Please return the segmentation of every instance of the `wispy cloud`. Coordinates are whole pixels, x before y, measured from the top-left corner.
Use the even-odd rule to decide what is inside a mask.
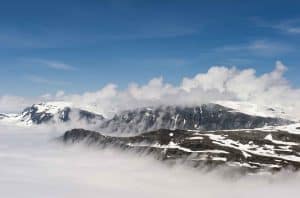
[[[292,51],[293,47],[287,44],[279,42],[273,42],[265,40],[256,40],[245,44],[229,45],[216,48],[217,53],[218,52],[238,52],[243,53],[241,52],[251,53],[257,55],[267,56],[278,55]]]
[[[28,75],[24,77],[26,78],[26,79],[32,82],[40,84],[54,85],[59,86],[64,85],[68,85],[69,83],[70,82],[56,80],[44,78],[45,77],[34,75]]]
[[[278,24],[271,26],[273,28],[278,29],[284,32],[286,32],[292,34],[300,34],[300,19],[296,19],[298,20],[294,20],[284,21]]]
[[[49,68],[60,70],[66,70],[70,71],[72,70],[76,70],[76,68],[74,66],[61,62],[51,60],[39,59],[30,59],[30,61],[36,63],[41,64],[48,67]]]
[[[300,34],[300,18],[291,19],[283,20],[276,22],[269,22],[259,18],[254,18],[253,21],[260,27],[270,28],[278,30],[281,32],[291,34]]]

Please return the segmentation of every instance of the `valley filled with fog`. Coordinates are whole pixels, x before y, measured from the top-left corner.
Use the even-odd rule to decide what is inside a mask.
[[[291,0],[281,1],[260,0],[246,1],[109,0],[79,1],[54,0],[48,1],[29,0],[23,1],[0,1],[0,198],[210,198],[265,198],[299,197],[300,191],[300,55],[300,1]]]
[[[116,85],[110,84],[95,92],[87,92],[80,95],[68,95],[61,91],[54,95],[45,95],[34,99],[5,95],[0,97],[0,142],[0,197],[23,197],[27,198],[54,197],[128,197],[132,198],[139,197],[226,197],[230,198],[251,197],[278,197],[298,195],[300,191],[298,187],[300,176],[298,172],[289,171],[286,165],[297,164],[298,160],[299,110],[299,89],[292,87],[283,76],[286,68],[281,62],[277,60],[275,70],[258,76],[253,69],[239,70],[235,68],[213,67],[206,73],[199,73],[193,78],[184,78],[179,86],[164,83],[163,78],[153,78],[147,85],[130,84],[126,90],[119,90]],[[67,131],[75,128],[80,128],[92,130],[110,135],[128,136],[143,132],[165,128],[170,130],[181,129],[194,132],[224,130],[219,136],[212,134],[206,135],[211,144],[201,141],[206,137],[195,137],[183,137],[175,144],[170,137],[168,144],[158,146],[189,153],[218,152],[221,144],[226,156],[214,158],[221,161],[236,162],[236,166],[247,166],[253,168],[266,165],[270,167],[285,167],[284,171],[276,172],[269,171],[241,175],[236,169],[231,169],[220,166],[212,171],[205,168],[194,168],[179,160],[173,164],[158,160],[154,156],[113,148],[102,149],[84,144],[65,144],[57,139]],[[192,138],[199,148],[192,151],[193,143],[183,146],[179,143]],[[242,130],[231,138],[227,130]],[[251,162],[251,157],[262,159],[260,163]],[[270,134],[277,130],[281,130],[289,133]],[[204,105],[211,102],[215,103],[212,108]],[[161,109],[160,105],[175,105]],[[5,114],[11,112],[21,112],[18,114]],[[156,137],[164,139],[164,135]],[[233,146],[237,150],[230,150]],[[257,132],[258,127],[261,133]],[[283,163],[279,164],[278,159]]]
[[[300,178],[298,173],[282,172],[272,175],[252,175],[242,176],[221,168],[213,171],[207,171],[180,164],[170,166],[157,160],[151,156],[134,154],[129,152],[111,149],[102,150],[98,148],[84,145],[64,145],[55,139],[63,134],[65,129],[61,127],[44,125],[27,128],[8,126],[0,126],[0,145],[0,191],[1,197],[23,197],[27,198],[42,197],[138,197],[185,197],[190,196],[213,197],[252,197],[256,196],[263,197],[280,197],[299,194],[298,182]]]

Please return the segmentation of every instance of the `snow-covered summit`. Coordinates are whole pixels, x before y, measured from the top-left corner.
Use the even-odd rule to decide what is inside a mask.
[[[292,120],[297,120],[296,118],[290,115],[288,115],[282,107],[261,105],[244,101],[215,101],[214,103],[228,108],[233,109],[233,111],[242,113],[254,116],[267,117],[276,118],[280,118]]]
[[[70,102],[59,101],[55,101],[53,102],[45,102],[37,104],[32,105],[32,107],[37,108],[37,113],[41,113],[42,112],[46,113],[50,113],[54,114],[68,107],[70,108],[74,105]]]
[[[60,101],[46,102],[33,105],[24,109],[20,114],[0,114],[0,123],[6,123],[25,126],[30,126],[34,124],[57,123],[82,120],[91,121],[96,121],[101,120],[100,127],[101,130],[112,132],[146,132],[152,130],[157,130],[162,128],[169,129],[198,130],[214,130],[251,129],[258,128],[275,127],[296,123],[293,119],[289,119],[289,117],[283,110],[279,108],[262,106],[246,102],[228,101],[220,101],[212,103],[189,107],[181,106],[156,106],[128,110],[116,113],[114,117],[105,119],[102,115],[78,107],[70,102]]]
[[[51,122],[52,123],[67,122],[73,120],[85,120],[89,122],[93,120],[102,120],[103,116],[81,109],[75,107],[71,104],[73,103],[56,101],[57,102],[45,102],[37,104],[33,104],[32,106],[26,108],[19,114],[0,114],[0,122],[6,124],[13,124],[21,126],[30,126],[34,124],[42,124]]]
[[[279,118],[275,116],[266,116],[249,114],[244,112],[213,103],[196,106],[187,107],[185,106],[166,106],[141,108],[124,111],[117,114],[111,119],[106,120],[102,123],[101,128],[102,131],[117,132],[139,133],[153,130],[166,129],[174,129],[206,131],[222,130],[245,129],[261,128],[267,126],[277,126],[295,123],[287,119]]]

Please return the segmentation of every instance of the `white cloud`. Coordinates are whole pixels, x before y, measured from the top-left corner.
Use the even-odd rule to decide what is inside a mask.
[[[255,40],[253,41],[245,44],[235,45],[231,45],[220,47],[215,50],[218,52],[234,52],[243,53],[243,52],[255,54],[255,55],[268,56],[281,55],[281,54],[289,52],[293,50],[293,47],[289,45],[284,43],[271,41],[265,40]]]
[[[57,98],[63,97],[65,95],[64,91],[61,90],[57,92],[56,95]]]
[[[182,82],[181,87],[188,92],[190,92],[192,88],[193,89],[201,87],[204,90],[210,90],[215,89],[221,91],[219,92],[224,92],[224,84],[227,79],[233,77],[233,75],[237,72],[236,68],[229,68],[221,66],[214,66],[209,69],[207,73],[202,73],[198,74],[193,78],[184,78]]]
[[[282,21],[280,23],[273,25],[271,25],[269,26],[275,29],[277,29],[283,32],[285,32],[291,34],[300,34],[300,19],[294,19],[290,20]]]
[[[218,100],[230,100],[250,102],[261,105],[272,106],[284,109],[286,113],[290,114],[299,119],[300,115],[298,109],[300,109],[300,89],[294,88],[290,85],[284,74],[287,69],[282,62],[277,61],[274,70],[268,73],[258,75],[255,70],[251,68],[242,70],[234,67],[230,68],[222,66],[215,66],[210,68],[207,73],[200,73],[192,77],[185,77],[180,84],[176,86],[164,82],[162,77],[152,79],[146,85],[139,85],[135,83],[131,84],[124,90],[118,89],[117,85],[110,84],[95,92],[88,92],[81,94],[65,94],[61,91],[54,95],[45,95],[43,99],[50,100],[64,100],[73,102],[77,106],[89,109],[103,114],[107,116],[113,115],[117,111],[146,106],[165,105],[197,105]]]
[[[286,20],[282,20],[278,22],[273,23],[265,21],[259,18],[254,18],[254,21],[258,26],[263,27],[275,29],[280,31],[284,33],[293,34],[300,34],[300,19],[298,18],[290,19]]]
[[[272,175],[265,175],[239,176],[231,170],[221,169],[209,172],[199,169],[188,167],[179,163],[173,166],[162,163],[147,155],[141,155],[109,149],[103,150],[91,147],[85,147],[81,145],[65,146],[49,140],[62,134],[62,130],[49,127],[34,127],[29,129],[0,126],[1,137],[0,142],[0,186],[1,197],[7,197],[38,198],[43,197],[48,198],[52,197],[61,198],[70,197],[75,198],[86,197],[135,198],[170,197],[174,198],[193,197],[228,198],[242,198],[265,197],[279,198],[288,195],[296,198],[299,194],[299,172],[283,172]]]
[[[49,61],[44,60],[43,63],[49,67],[54,69],[63,70],[73,70],[76,69],[72,66],[64,63],[59,62]]]
[[[30,59],[30,62],[41,64],[47,66],[49,68],[50,68],[58,70],[66,70],[68,71],[75,70],[77,69],[73,66],[62,62],[50,60],[40,59]]]
[[[146,85],[130,84],[126,90],[119,90],[116,85],[111,84],[94,93],[86,93],[82,95],[65,95],[59,99],[72,101],[78,105],[87,106],[101,113],[106,114],[120,110],[152,105],[170,105],[174,104],[179,105],[193,105],[220,100],[232,100],[252,102],[262,105],[273,105],[284,109],[289,113],[294,115],[300,118],[300,113],[296,110],[300,108],[300,89],[292,88],[283,75],[287,68],[279,61],[277,61],[275,69],[269,73],[258,75],[254,69],[248,69],[240,70],[234,67],[230,68],[222,66],[215,66],[209,69],[207,73],[200,73],[191,78],[183,78],[181,85],[175,86],[164,82],[162,77],[152,79]]]

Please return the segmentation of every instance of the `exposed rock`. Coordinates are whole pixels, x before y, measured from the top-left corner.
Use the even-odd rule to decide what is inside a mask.
[[[103,115],[100,115],[84,110],[77,108],[71,107],[64,103],[55,102],[57,103],[45,103],[35,104],[31,106],[26,108],[19,114],[0,114],[0,120],[14,123],[21,124],[29,126],[34,124],[56,123],[60,122],[79,121],[83,120],[89,123],[95,123],[104,119]]]
[[[89,145],[97,145],[101,147],[110,146],[126,150],[131,150],[137,152],[144,152],[154,154],[158,159],[167,161],[182,160],[196,167],[206,165],[214,166],[223,165],[242,168],[249,171],[255,171],[265,169],[273,171],[281,170],[282,168],[289,167],[296,169],[300,168],[300,134],[293,134],[281,131],[274,132],[255,130],[217,131],[213,132],[196,132],[181,130],[171,130],[163,129],[129,137],[115,137],[103,135],[97,132],[80,129],[74,129],[65,133],[60,139],[66,143],[76,143],[83,142]]]
[[[260,128],[269,125],[273,126],[292,123],[291,121],[279,118],[263,117],[244,114],[222,106],[214,104],[209,104],[200,106],[190,107],[173,106],[150,108],[144,108],[121,112],[122,113],[115,115],[112,119],[104,121],[100,128],[101,131],[112,132],[124,132],[137,133],[146,132],[152,130],[157,130],[162,128],[166,129],[199,130],[207,131],[212,130],[223,130]]]

